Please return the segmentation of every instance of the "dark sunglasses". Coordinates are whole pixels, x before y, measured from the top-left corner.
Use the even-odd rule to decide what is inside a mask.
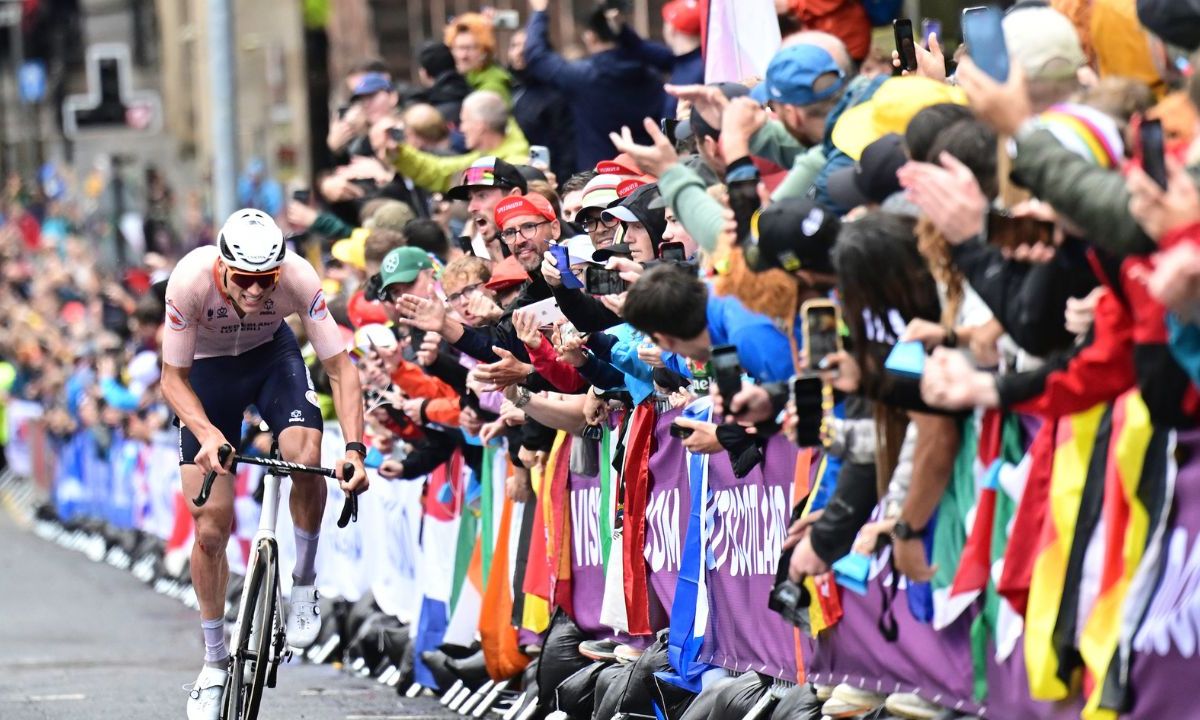
[[[278,281],[280,274],[278,270],[261,273],[247,273],[234,271],[230,270],[228,274],[230,281],[244,290],[248,290],[257,285],[263,289],[268,289],[274,286]]]

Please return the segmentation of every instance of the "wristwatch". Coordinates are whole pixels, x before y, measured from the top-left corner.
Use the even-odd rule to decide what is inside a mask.
[[[895,539],[901,541],[907,541],[915,539],[919,539],[924,535],[925,528],[913,528],[906,520],[901,519],[896,522],[891,533]]]
[[[529,404],[532,394],[528,387],[522,385],[517,387],[517,396],[513,403],[516,408],[520,409]]]
[[[366,446],[360,442],[348,442],[345,446],[346,452],[357,452],[361,457],[365,458],[367,451]]]

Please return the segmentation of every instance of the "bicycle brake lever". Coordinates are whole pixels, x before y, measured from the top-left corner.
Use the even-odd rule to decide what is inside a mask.
[[[353,491],[348,493],[342,509],[341,514],[337,522],[338,528],[346,528],[351,521],[357,521],[358,517],[358,501],[357,499],[358,491]],[[343,464],[343,482],[347,482],[353,478],[355,470],[353,465],[349,463]]]
[[[194,504],[198,507],[205,505],[211,494],[212,486],[218,474],[218,470],[212,470],[205,477],[198,495],[193,500]],[[229,459],[233,452],[233,448],[229,445],[225,443],[218,451],[219,464],[222,468]]]

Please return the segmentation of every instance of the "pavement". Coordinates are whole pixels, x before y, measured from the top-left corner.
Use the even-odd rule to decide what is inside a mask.
[[[18,526],[12,516],[0,507],[0,720],[159,720],[185,717],[186,693],[180,686],[195,680],[204,654],[197,613],[175,600],[155,593],[132,575],[46,541]],[[261,720],[363,720],[439,718],[454,717],[432,698],[407,699],[371,680],[353,677],[329,665],[300,664],[296,660],[280,668],[278,688],[265,691]]]

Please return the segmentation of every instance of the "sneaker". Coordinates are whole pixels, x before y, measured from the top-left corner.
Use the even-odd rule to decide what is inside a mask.
[[[888,711],[895,716],[909,720],[934,720],[943,711],[941,707],[930,702],[913,693],[893,693],[886,698],[885,706]]]
[[[189,692],[189,699],[187,705],[187,714],[188,720],[218,720],[221,711],[223,694],[228,674],[227,670],[205,665],[194,683],[190,686],[184,686]]]
[[[287,622],[286,633],[288,645],[300,649],[305,649],[311,646],[318,637],[321,627],[321,621],[318,603],[318,594],[315,586],[293,586],[290,597],[290,606]]]
[[[611,640],[591,640],[580,643],[578,648],[581,655],[592,660],[601,661],[613,661],[616,657],[615,650],[619,644]]]
[[[825,715],[834,718],[851,718],[866,714],[883,705],[886,697],[874,693],[870,693],[848,684],[839,684],[834,689],[829,700],[824,703],[822,711]]]
[[[617,646],[614,651],[614,655],[617,662],[623,665],[631,664],[637,661],[643,654],[643,650],[627,645],[622,644]]]

